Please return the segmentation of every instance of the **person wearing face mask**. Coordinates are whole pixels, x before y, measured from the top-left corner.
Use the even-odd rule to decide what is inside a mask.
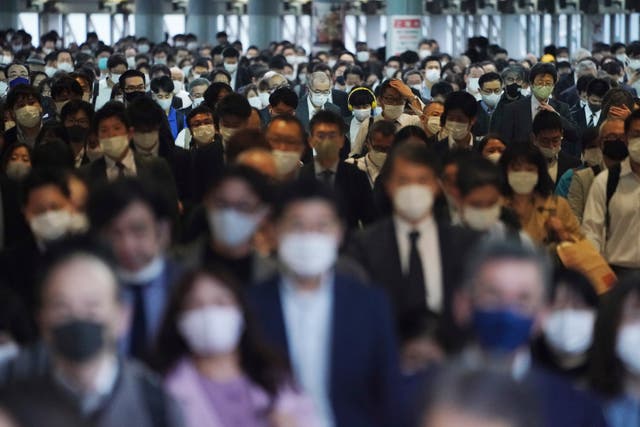
[[[61,115],[61,121],[67,132],[69,145],[73,152],[75,160],[75,167],[77,168],[90,162],[87,151],[87,146],[89,138],[90,126],[93,119],[94,111],[92,105],[82,100],[71,100],[62,108]]]
[[[600,122],[601,124],[602,102],[603,98],[610,89],[609,83],[604,79],[593,79],[587,84],[585,92],[585,101],[584,105],[576,105],[572,110],[572,116],[579,130],[584,131],[585,129],[597,127]]]
[[[133,423],[137,425],[159,425],[174,427],[183,425],[177,403],[162,389],[157,378],[140,364],[131,363],[118,356],[118,343],[126,331],[127,308],[115,275],[107,258],[96,242],[76,239],[59,245],[45,264],[39,297],[40,304],[37,311],[42,337],[42,347],[25,350],[22,360],[34,360],[29,366],[15,375],[10,386],[2,391],[3,403],[21,425],[28,426],[46,419],[50,425],[81,425],[89,417],[100,425],[106,426]]]
[[[303,166],[300,172],[300,178],[314,178],[335,190],[345,210],[346,224],[349,229],[354,229],[373,222],[376,216],[371,190],[366,174],[355,165],[342,161],[340,153],[345,143],[344,123],[341,117],[335,113],[328,111],[321,111],[315,115],[311,122],[308,142],[314,153],[313,161],[309,162]]]
[[[608,422],[611,427],[630,427],[639,422],[640,397],[636,391],[640,376],[639,355],[640,329],[638,301],[640,289],[636,275],[619,281],[600,306],[595,324],[591,369],[589,373],[589,382],[592,389],[598,393],[602,400]]]
[[[399,142],[390,152],[386,161],[386,174],[381,176],[385,189],[394,206],[392,215],[366,228],[351,238],[347,253],[362,265],[367,273],[388,291],[393,303],[395,317],[399,323],[413,313],[433,312],[443,317],[444,322],[451,317],[452,291],[459,279],[460,268],[456,260],[463,259],[478,237],[476,232],[449,225],[437,219],[433,213],[434,200],[441,194],[438,179],[440,165],[434,153],[424,145],[411,142]],[[446,345],[452,345],[451,337],[442,337]]]
[[[346,160],[347,163],[355,164],[361,171],[365,172],[372,190],[383,166],[386,160],[387,154],[391,147],[394,141],[395,131],[395,127],[391,122],[385,121],[380,121],[373,124],[370,129],[366,141],[366,147],[367,153],[361,157],[351,157]]]
[[[395,122],[397,131],[406,126],[416,126],[420,127],[421,123],[419,115],[405,113],[405,107],[408,102],[414,112],[422,112],[424,107],[422,100],[412,92],[410,88],[400,80],[396,79],[387,79],[378,87],[379,93],[377,99],[377,103],[382,109],[382,114],[375,117],[374,121],[383,120],[387,120]]]
[[[15,144],[8,150],[3,162],[3,168],[6,175],[10,180],[16,183],[20,183],[27,177],[30,172],[32,167],[31,160],[31,151],[29,147],[24,144],[18,143]]]
[[[222,50],[223,65],[224,69],[231,75],[231,80],[230,85],[235,91],[251,82],[247,69],[239,65],[240,53],[234,48],[230,46]]]
[[[126,70],[120,77],[119,82],[118,80],[120,90],[122,90],[124,103],[126,105],[131,102],[140,97],[146,96],[148,88],[146,84],[150,84],[145,74],[137,70]]]
[[[459,150],[470,151],[474,146],[475,140],[471,130],[476,122],[476,117],[478,113],[478,103],[473,96],[466,92],[459,91],[451,94],[447,97],[444,106],[444,112],[440,118],[443,128],[448,136],[444,139],[436,140],[437,136],[430,139],[435,151],[439,156],[443,157],[452,150]]]
[[[411,89],[415,91],[419,94],[420,98],[423,98],[423,94],[424,84],[423,80],[424,78],[422,74],[416,69],[412,69],[404,73],[403,78],[404,83],[408,85]]]
[[[373,109],[377,106],[375,95],[371,90],[365,87],[356,87],[349,93],[348,98],[349,107],[352,111],[353,117],[350,124],[349,131],[350,150],[349,157],[360,156],[363,154],[364,144],[374,120],[372,113]]]
[[[60,118],[61,112],[64,106],[71,100],[81,100],[83,95],[82,89],[79,83],[74,79],[67,75],[65,75],[55,79],[51,87],[51,97],[55,103],[56,117]]]
[[[317,426],[317,417],[310,400],[292,385],[292,374],[281,359],[273,356],[271,347],[264,348],[259,342],[258,327],[249,319],[246,298],[235,278],[220,269],[206,268],[190,273],[180,281],[175,297],[171,300],[157,345],[158,360],[155,364],[165,378],[165,386],[181,403],[187,427],[201,426],[203,420],[209,420],[217,425],[240,425],[249,427],[269,424],[275,427],[284,427],[288,421],[298,425]],[[230,403],[225,401],[226,396],[239,390],[247,391]]]
[[[395,78],[397,73],[401,70],[403,65],[399,56],[392,56],[386,61],[383,72],[383,82],[390,79]]]
[[[182,109],[186,109],[188,110],[191,106],[191,99],[188,92],[185,90],[184,75],[183,71],[177,67],[172,67],[170,70],[171,74],[171,78],[174,84],[174,94],[177,99],[181,100],[182,104]]]
[[[600,126],[597,136],[595,148],[593,142],[587,143],[583,140],[583,146],[587,147],[584,152],[583,159],[588,166],[581,170],[575,171],[571,180],[567,196],[570,205],[577,218],[582,221],[588,194],[595,178],[602,170],[607,169],[621,162],[628,156],[628,152],[625,140],[624,125],[624,121],[619,119],[606,119]],[[588,137],[588,131],[582,137]]]
[[[545,158],[548,166],[548,173],[554,183],[557,184],[564,173],[568,170],[580,166],[580,160],[565,153],[561,148],[563,137],[563,129],[562,122],[559,115],[554,112],[548,111],[541,111],[535,117],[532,124],[533,141]]]
[[[437,101],[429,101],[423,109],[423,114],[420,116],[423,130],[424,130],[428,138],[434,138],[437,140],[443,139],[440,133],[442,132],[440,116],[444,113],[444,103]]]
[[[480,87],[479,83],[479,79],[485,72],[481,64],[477,63],[473,63],[466,68],[464,72],[464,80],[466,87],[466,92],[471,93],[478,102],[482,99],[481,95],[479,91]]]
[[[233,93],[226,96],[219,101],[216,106],[217,130],[217,138],[225,149],[228,141],[237,131],[247,127],[252,110],[250,105],[245,97],[237,93]]]
[[[504,91],[502,96],[496,107],[490,123],[490,132],[494,133],[498,133],[498,129],[500,129],[502,125],[502,121],[504,113],[504,108],[509,104],[520,99],[524,96],[521,92],[522,87],[526,85],[528,73],[521,65],[514,64],[507,67],[500,73],[504,84]]]
[[[310,120],[320,111],[325,110],[341,114],[340,107],[330,102],[329,99],[332,93],[331,88],[331,81],[326,73],[319,71],[314,71],[308,78],[308,93],[301,98],[296,111],[296,117],[300,120],[304,128],[308,133]]]
[[[477,137],[485,137],[489,132],[491,120],[500,100],[503,96],[503,81],[499,74],[494,72],[490,72],[482,75],[479,79],[479,92],[482,98],[478,103],[479,107],[476,121],[472,129],[473,135]]]
[[[592,356],[594,351],[593,345],[593,332],[599,301],[594,285],[582,274],[574,270],[558,269],[554,274],[550,304],[550,311],[542,326],[542,334],[533,341],[532,348],[532,355],[535,361],[546,368],[565,377],[577,385],[585,385]]]
[[[396,401],[397,356],[394,331],[385,296],[379,288],[366,286],[353,277],[335,271],[335,265],[344,231],[336,199],[326,186],[314,179],[301,179],[287,185],[275,213],[275,232],[278,249],[279,275],[249,290],[251,306],[258,320],[265,326],[264,330],[267,340],[285,354],[293,367],[293,375],[303,391],[310,396],[318,413],[320,425],[350,426],[359,425],[376,426],[391,425]],[[353,369],[353,360],[364,361],[357,369]],[[369,393],[363,394],[357,390],[366,386]],[[288,344],[282,340],[283,335],[289,337]],[[268,321],[274,318],[283,319],[278,322]]]
[[[4,145],[2,153],[4,155],[6,149],[17,142],[24,143],[31,147],[35,145],[36,139],[42,127],[43,121],[43,114],[42,99],[37,89],[27,85],[18,85],[9,92],[4,105],[5,111],[12,111],[14,118],[15,116],[16,126],[6,131],[3,136],[4,141]]]
[[[553,250],[555,244],[566,241],[577,241],[583,238],[579,222],[571,210],[565,198],[553,195],[554,184],[549,175],[547,162],[543,155],[537,147],[530,145],[512,144],[507,147],[500,160],[503,181],[509,185],[505,187],[505,205],[515,212],[524,230],[537,245],[547,245],[549,249]]]
[[[64,49],[56,51],[56,66],[57,70],[66,73],[70,73],[74,71],[73,58],[70,51]]]
[[[441,64],[439,58],[435,56],[426,56],[422,61],[419,68],[424,70],[424,86],[422,89],[422,97],[425,99],[432,99],[431,90],[434,84],[441,80]]]
[[[567,104],[550,97],[557,80],[557,71],[552,63],[538,63],[530,69],[529,78],[532,89],[532,95],[524,97],[505,106],[502,112],[502,116],[498,127],[492,127],[504,140],[512,143],[530,141],[533,120],[540,111],[547,111],[558,114],[566,143],[570,148],[577,144],[578,138],[575,126]]]
[[[591,395],[578,389],[565,379],[540,366],[531,359],[530,343],[548,319],[549,302],[550,262],[546,256],[535,248],[513,240],[489,240],[480,245],[473,253],[464,269],[461,285],[456,292],[457,303],[455,307],[456,318],[471,335],[456,361],[462,366],[471,369],[487,369],[509,375],[524,389],[530,390],[541,409],[541,420],[536,425],[545,427],[574,426],[606,426],[602,407]]]
[[[583,229],[588,237],[600,251],[619,277],[640,270],[640,258],[633,251],[633,241],[629,238],[640,224],[631,206],[640,190],[636,177],[640,170],[640,112],[635,111],[625,120],[625,139],[628,151],[628,157],[619,164],[611,166],[595,178],[591,187],[585,208],[583,220]]]
[[[580,165],[578,167],[568,169],[558,180],[554,193],[567,199],[572,182],[577,173],[586,168],[592,168],[592,174],[596,174],[600,172],[604,166],[603,163],[603,157],[598,130],[597,128],[590,128],[582,132],[580,144],[583,148]],[[575,213],[574,204],[570,202],[570,206]],[[580,211],[580,215],[576,214],[581,221],[582,214]]]
[[[267,126],[265,130],[265,136],[271,148],[276,167],[277,177],[278,181],[288,181],[296,179],[299,175],[302,164],[301,159],[306,148],[305,143],[306,134],[302,124],[295,116],[281,115],[273,118]]]
[[[174,93],[174,84],[170,77],[166,76],[161,76],[151,80],[151,84],[150,86],[153,99],[162,109],[168,121],[171,132],[172,139],[175,139],[180,132],[185,128],[185,116],[183,112],[173,107]]]

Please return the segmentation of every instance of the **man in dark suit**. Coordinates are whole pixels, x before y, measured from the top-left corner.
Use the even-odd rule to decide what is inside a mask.
[[[340,115],[342,114],[340,107],[328,101],[331,90],[331,81],[324,72],[314,72],[309,77],[308,88],[309,86],[309,93],[301,98],[296,109],[296,116],[303,125],[306,132],[309,132],[309,125],[310,121],[316,113],[322,110],[328,110]]]
[[[547,161],[549,174],[553,181],[557,183],[565,172],[571,168],[575,168],[580,166],[580,160],[564,152],[561,147],[563,136],[563,127],[561,119],[556,113],[549,111],[540,111],[533,120],[532,129],[534,143],[542,153]]]
[[[498,133],[507,144],[526,142],[530,141],[533,118],[542,110],[554,111],[561,116],[565,139],[574,144],[577,140],[576,129],[570,115],[569,107],[564,103],[557,101],[550,96],[557,79],[557,73],[554,66],[549,63],[538,63],[531,69],[529,77],[532,89],[532,96],[526,97],[505,106]]]
[[[457,287],[460,277],[460,261],[466,259],[466,255],[477,237],[476,232],[446,225],[433,217],[433,201],[439,193],[438,176],[439,163],[431,151],[423,145],[405,144],[394,149],[387,160],[389,168],[383,184],[393,204],[393,216],[382,220],[370,226],[353,238],[347,252],[365,268],[371,278],[386,289],[394,305],[396,318],[403,322],[408,316],[429,311],[450,319],[453,292]],[[451,336],[443,336],[448,345],[455,346]]]
[[[224,70],[226,70],[231,76],[230,86],[236,91],[244,86],[248,85],[251,81],[249,71],[244,67],[240,65],[239,60],[240,54],[234,47],[226,47],[222,52]]]
[[[300,174],[301,178],[317,179],[335,190],[344,209],[348,227],[353,230],[361,224],[365,225],[371,223],[375,218],[375,211],[371,189],[366,174],[355,165],[341,161],[340,152],[345,141],[341,118],[338,114],[328,111],[320,111],[312,118],[310,128],[309,143],[315,154],[313,160],[304,165]]]
[[[504,109],[510,104],[523,98],[521,91],[522,87],[526,82],[525,77],[525,69],[520,65],[511,65],[503,70],[501,76],[503,80],[505,90],[492,115],[489,128],[491,133],[496,133],[501,128],[504,115]]]
[[[482,99],[478,102],[478,106],[475,123],[471,130],[474,137],[485,137],[489,132],[491,120],[503,94],[503,81],[500,75],[494,72],[490,72],[482,75],[479,79],[479,86]]]
[[[332,425],[338,427],[370,427],[395,425],[393,416],[398,364],[393,323],[384,293],[374,287],[368,287],[353,278],[333,273],[338,249],[344,231],[335,198],[329,188],[314,180],[305,179],[291,182],[284,190],[280,207],[276,211],[275,226],[278,244],[278,255],[282,269],[278,276],[251,289],[249,293],[250,302],[269,342],[286,354],[293,368],[294,378],[308,396],[313,400],[321,425]]]
[[[598,78],[599,79],[591,79],[584,90],[586,93],[586,102],[584,106],[579,103],[574,106],[571,111],[572,115],[577,127],[580,137],[587,128],[597,127],[600,122],[600,118],[602,109],[602,100],[604,96],[610,88],[610,86],[607,80]]]
[[[445,101],[443,113],[440,120],[444,123],[444,128],[448,134],[444,139],[437,140],[438,134],[434,135],[430,140],[428,145],[433,146],[435,152],[442,160],[451,150],[461,150],[468,151],[473,149],[475,141],[472,131],[476,122],[477,111],[482,108],[471,94],[465,91],[458,91],[450,94]]]

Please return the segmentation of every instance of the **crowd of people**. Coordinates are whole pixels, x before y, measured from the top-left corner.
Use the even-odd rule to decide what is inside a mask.
[[[397,56],[358,41],[353,53],[336,41],[330,49],[310,52],[287,41],[247,47],[219,32],[212,41],[181,33],[161,43],[132,35],[109,46],[91,32],[84,43],[64,45],[55,31],[34,40],[21,29],[0,32],[0,426],[321,427],[636,427],[640,425],[640,78],[640,42],[593,45],[592,50],[550,46],[523,59],[480,36],[469,39],[469,49],[458,58],[441,51],[436,39],[427,39]],[[587,261],[569,263],[561,252],[577,245],[592,249]],[[595,263],[611,272],[604,288],[592,270]]]

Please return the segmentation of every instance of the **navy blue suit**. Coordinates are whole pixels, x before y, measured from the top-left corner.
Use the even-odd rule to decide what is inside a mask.
[[[369,427],[393,425],[394,407],[393,399],[396,394],[398,374],[397,346],[390,309],[385,296],[381,290],[366,286],[348,277],[336,276],[334,286],[331,333],[329,384],[330,399],[336,427]],[[279,287],[281,280],[279,276],[251,289],[249,295],[255,314],[263,328],[263,333],[270,343],[288,356],[288,342]]]

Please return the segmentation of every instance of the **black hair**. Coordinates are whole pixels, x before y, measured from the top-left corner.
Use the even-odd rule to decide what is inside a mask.
[[[304,144],[306,137],[306,132],[304,127],[300,120],[296,117],[292,115],[279,115],[272,118],[270,122],[267,125],[265,129],[265,133],[268,133],[269,128],[278,121],[284,122],[288,124],[293,124],[297,126],[299,130],[300,140],[301,144]]]
[[[125,107],[121,102],[113,101],[109,101],[101,108],[95,113],[92,125],[92,129],[95,133],[98,130],[100,123],[104,120],[108,118],[115,117],[121,121],[127,129],[131,126],[125,112]]]
[[[487,185],[494,186],[500,193],[503,187],[502,174],[499,168],[489,160],[476,155],[473,159],[463,159],[459,164],[456,180],[456,185],[460,193],[463,197],[469,194],[476,189]]]
[[[153,93],[157,94],[161,91],[168,93],[172,93],[175,87],[172,79],[168,76],[161,76],[152,79],[150,83],[150,88]]]
[[[249,119],[251,112],[251,107],[247,99],[243,96],[234,92],[223,98],[217,103],[216,107],[215,114],[218,119],[231,115],[244,119]]]
[[[51,86],[51,98],[56,99],[60,95],[67,93],[70,95],[73,94],[80,98],[82,97],[83,93],[82,87],[80,85],[75,79],[67,75],[65,75],[55,78]]]
[[[22,206],[26,206],[28,202],[30,194],[37,189],[47,186],[55,186],[66,198],[70,198],[70,191],[66,180],[62,172],[53,168],[33,168],[22,183]]]
[[[277,88],[270,96],[269,99],[269,104],[273,107],[283,103],[288,106],[294,109],[298,108],[298,96],[293,90],[288,87]]]
[[[609,110],[612,106],[626,106],[629,110],[634,111],[634,98],[626,89],[613,87],[605,95],[602,100],[602,112],[600,121],[602,121],[608,116]]]
[[[484,73],[479,79],[479,85],[481,89],[483,85],[483,84],[487,82],[494,81],[499,81],[502,86],[503,82],[502,78],[499,73],[494,72],[490,72],[488,73]]]
[[[276,195],[275,193],[276,189],[272,182],[263,174],[253,168],[243,165],[234,164],[228,167],[212,181],[207,187],[206,194],[211,194],[217,190],[221,185],[230,180],[241,180],[250,187],[252,192],[259,198],[262,203],[269,205],[274,203]],[[254,130],[245,130],[247,131],[258,132]]]
[[[75,157],[71,148],[68,142],[59,138],[53,138],[44,143],[36,145],[33,150],[31,158],[31,161],[34,168],[54,168],[60,171],[65,171],[74,169],[75,163]]]
[[[504,185],[503,194],[509,196],[513,195],[513,190],[508,184],[508,169],[511,165],[522,162],[532,164],[536,166],[538,175],[538,182],[534,188],[533,192],[543,197],[547,197],[552,194],[555,186],[548,172],[548,167],[547,162],[540,150],[530,143],[514,143],[508,145],[501,157],[499,163],[502,173],[503,181]]]
[[[384,164],[389,166],[388,167],[383,175],[383,180],[388,180],[392,173],[395,165],[395,160],[399,158],[418,165],[424,166],[431,170],[436,176],[440,175],[441,166],[437,155],[429,148],[426,145],[403,142],[396,142],[388,153],[387,159]]]
[[[146,79],[145,74],[138,70],[126,70],[120,77],[118,81],[119,84],[123,91],[124,91],[126,79],[134,77],[138,77],[142,78],[143,81],[146,85]]]
[[[450,94],[454,92],[453,87],[449,82],[444,81],[440,81],[433,84],[431,88],[431,94],[432,98],[439,96],[443,96],[446,100]]]
[[[349,104],[353,106],[368,105],[370,106],[375,100],[374,96],[370,90],[364,90],[365,86],[356,86],[351,90],[349,94],[348,99]]]
[[[42,98],[39,90],[28,84],[20,84],[15,86],[8,92],[4,105],[4,110],[13,110],[16,104],[20,99],[27,98],[34,98],[42,107]]]
[[[396,130],[394,122],[386,120],[380,120],[373,123],[369,129],[368,134],[370,138],[374,133],[379,133],[386,137],[392,136],[396,134]]]
[[[213,82],[218,75],[222,75],[226,77],[229,82],[231,82],[232,78],[230,73],[224,69],[221,68],[217,68],[212,71],[209,74],[206,78],[211,82]]]
[[[490,133],[486,135],[479,141],[477,149],[481,153],[487,144],[490,140],[499,140],[506,148],[506,145],[503,139],[499,134],[495,133]]]
[[[425,143],[425,145],[428,144],[429,139],[423,128],[418,126],[412,125],[410,126],[405,126],[395,133],[394,144],[399,144],[411,138],[415,138],[419,139]]]
[[[170,77],[171,76],[171,72],[168,66],[164,64],[154,64],[150,69],[150,76],[153,78],[154,75],[158,73],[162,73],[162,75]]]
[[[604,79],[596,78],[591,81],[588,85],[586,89],[588,96],[593,95],[603,98],[610,88],[608,81]]]
[[[109,57],[107,63],[107,69],[111,69],[116,67],[120,65],[122,65],[126,68],[128,68],[128,64],[124,56],[123,56],[119,54],[114,54]]]
[[[31,161],[32,154],[32,150],[30,146],[25,143],[17,142],[12,144],[6,148],[5,152],[2,158],[2,170],[5,170],[7,165],[11,159],[14,152],[19,148],[24,148],[28,151],[29,158]]]
[[[204,99],[204,104],[213,110],[215,110],[219,95],[222,91],[226,91],[230,93],[234,93],[233,88],[229,84],[221,82],[212,82],[209,86],[205,91],[203,95]]]
[[[551,63],[546,63],[538,62],[530,69],[529,74],[529,81],[532,85],[536,76],[541,75],[547,74],[551,75],[555,84],[557,81],[557,71],[555,66]]]
[[[205,105],[200,105],[190,111],[186,118],[186,123],[189,128],[190,128],[190,123],[193,118],[197,115],[202,114],[206,114],[210,115],[215,121],[214,112],[210,108]]]
[[[623,65],[616,59],[614,59],[602,65],[601,69],[607,73],[607,74],[616,76],[620,74],[623,69]]]
[[[535,136],[539,135],[541,131],[550,130],[558,130],[562,132],[563,130],[562,122],[560,117],[557,113],[550,111],[544,110],[537,113],[532,123],[532,131]]]
[[[314,115],[309,124],[309,132],[311,135],[314,131],[314,128],[319,124],[331,124],[336,126],[339,131],[341,135],[344,135],[344,120],[338,114],[328,110],[320,110]]]
[[[224,58],[239,58],[240,54],[239,53],[235,48],[231,47],[226,47],[222,52],[223,59]]]
[[[66,129],[62,123],[54,120],[50,121],[44,122],[35,140],[34,147],[45,144],[53,140],[58,139],[68,142],[68,133]]]
[[[458,91],[450,94],[446,99],[444,105],[444,111],[441,117],[441,123],[445,124],[448,114],[453,110],[460,110],[470,121],[474,119],[477,113],[478,104],[474,96],[465,91]]]
[[[167,121],[165,113],[159,105],[147,96],[136,99],[127,105],[125,112],[127,118],[130,126],[139,131],[139,129],[152,129],[161,128],[163,124]],[[166,124],[168,128],[168,121]]]
[[[433,55],[431,56],[429,56],[422,60],[420,64],[420,69],[424,69],[426,66],[428,62],[436,62],[438,63],[440,68],[442,68],[440,62],[440,57]]]
[[[287,209],[293,204],[298,202],[319,200],[328,204],[335,212],[340,222],[344,219],[344,210],[334,190],[314,177],[300,177],[299,179],[285,184],[279,189],[277,197],[277,203],[275,204],[274,215],[275,220],[281,219]]]
[[[345,69],[343,74],[345,77],[345,79],[348,74],[354,74],[358,75],[363,81],[365,77],[365,74],[363,70],[360,66],[354,65],[350,65]]]
[[[590,308],[597,309],[599,302],[599,298],[594,285],[587,276],[578,271],[562,267],[555,270],[552,285],[552,298],[554,298],[560,286],[566,286],[573,292],[580,296]]]
[[[599,136],[599,130],[596,126],[591,128],[588,128],[583,131],[580,140],[583,153],[585,149],[590,148],[589,145],[594,141],[598,140]]]
[[[594,76],[590,74],[586,75],[584,75],[579,77],[576,83],[576,88],[578,92],[579,93],[584,92],[586,91],[588,86],[591,81],[595,80]]]

